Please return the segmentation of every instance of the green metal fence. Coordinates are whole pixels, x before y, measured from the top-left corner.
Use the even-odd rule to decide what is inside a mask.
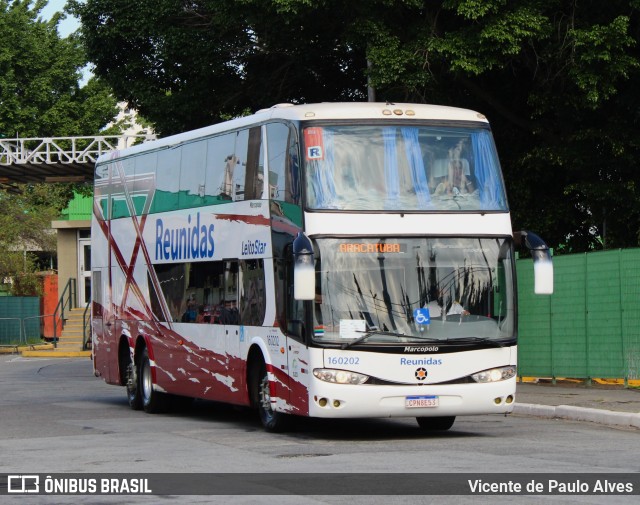
[[[531,260],[517,260],[519,302],[519,376],[566,377],[584,379],[599,378],[633,380],[640,379],[640,249],[624,249],[554,257],[555,290],[552,296],[537,296],[533,294],[533,268]]]
[[[0,297],[0,346],[33,343],[41,342],[41,327],[42,321],[40,315],[40,301],[39,297]]]

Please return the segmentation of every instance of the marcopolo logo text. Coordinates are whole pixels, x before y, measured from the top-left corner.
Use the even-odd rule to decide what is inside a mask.
[[[427,353],[436,352],[440,351],[438,346],[424,346],[420,347],[410,346],[405,346],[404,351],[406,353]]]
[[[214,224],[202,224],[199,211],[194,218],[188,214],[186,226],[181,226],[175,227],[166,226],[162,218],[156,219],[155,247],[155,260],[181,260],[205,258],[212,258],[214,254]]]

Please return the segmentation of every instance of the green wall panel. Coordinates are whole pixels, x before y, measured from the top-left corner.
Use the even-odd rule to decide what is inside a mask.
[[[518,260],[519,324],[519,375],[524,376],[637,379],[640,375],[640,249],[628,249],[554,257],[555,288],[552,296],[538,296],[533,294],[533,269],[531,260]]]

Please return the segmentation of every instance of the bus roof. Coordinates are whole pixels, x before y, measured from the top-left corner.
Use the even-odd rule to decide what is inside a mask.
[[[116,157],[128,156],[152,150],[173,147],[192,140],[250,126],[250,125],[276,119],[297,121],[308,120],[388,119],[487,122],[486,116],[471,110],[445,106],[420,104],[363,102],[328,102],[324,103],[294,105],[289,103],[275,105],[267,109],[258,110],[255,114],[239,118],[152,141],[117,152],[104,154],[98,158],[97,163],[108,161]]]

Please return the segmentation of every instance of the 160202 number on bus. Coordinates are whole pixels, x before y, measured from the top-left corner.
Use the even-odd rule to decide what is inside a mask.
[[[344,356],[331,356],[326,358],[327,364],[332,365],[360,365],[360,358],[352,356],[348,357]]]

